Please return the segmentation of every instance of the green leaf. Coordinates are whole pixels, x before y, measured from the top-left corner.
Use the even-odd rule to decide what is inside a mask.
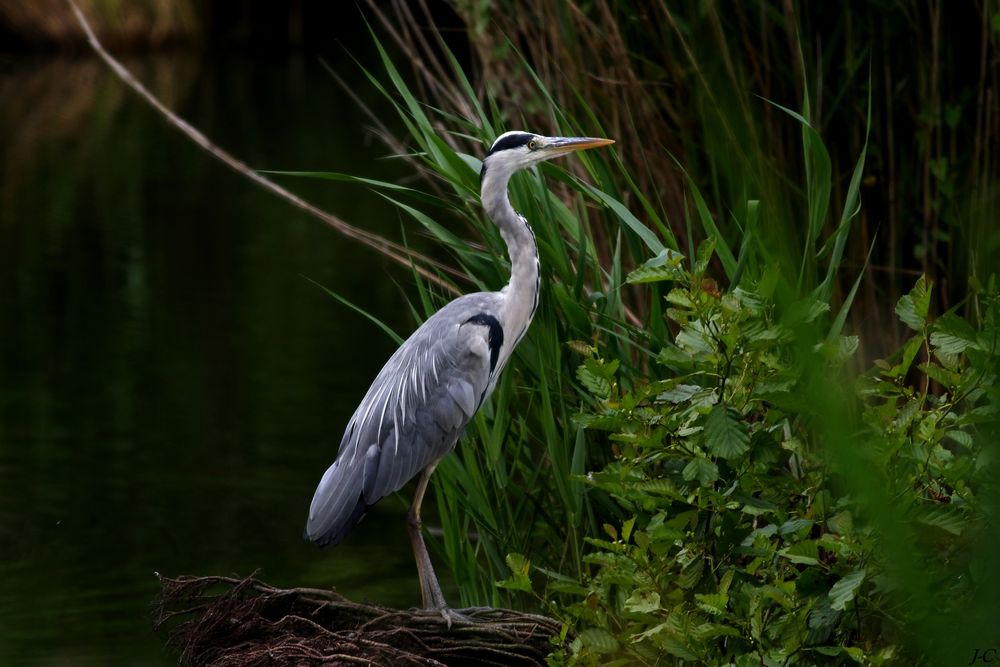
[[[721,593],[703,594],[696,594],[695,597],[698,602],[698,607],[707,613],[713,616],[720,616],[725,613],[729,598],[727,594],[720,592]]]
[[[631,284],[635,284],[648,283],[680,279],[683,275],[677,268],[670,266],[644,267],[631,271],[626,278],[626,283]]]
[[[698,392],[703,388],[697,385],[681,384],[657,395],[657,400],[662,401],[668,401],[675,404],[684,402],[689,400]]]
[[[745,425],[735,419],[732,413],[725,405],[718,404],[713,407],[706,421],[704,430],[707,447],[712,454],[728,459],[734,458],[741,455],[749,449],[749,437]]]
[[[701,642],[723,636],[740,638],[742,634],[737,628],[715,623],[704,623],[693,628],[692,635],[696,640]]]
[[[653,231],[648,228],[619,201],[610,195],[587,183],[582,183],[585,189],[610,208],[617,218],[636,234],[645,244],[649,250],[658,255],[666,248]]]
[[[864,143],[854,169],[842,210],[841,219],[837,229],[824,245],[819,254],[822,255],[832,239],[833,244],[825,278],[818,290],[819,297],[825,301],[829,300],[849,235],[851,219],[861,211],[860,191],[869,143],[872,115],[872,86],[869,84],[865,136]],[[875,243],[873,239],[863,267],[851,290],[844,300],[843,305],[834,326],[831,330],[831,334],[839,332],[844,320],[839,319],[849,309],[865,269],[868,265]],[[871,80],[871,65],[869,61],[869,83]]]
[[[631,272],[625,281],[630,284],[641,283],[646,283],[667,280],[677,280],[686,276],[680,264],[684,257],[681,253],[665,247],[658,255],[645,262],[642,266]]]
[[[946,313],[935,320],[930,339],[931,344],[938,352],[946,354],[959,354],[965,351],[968,347],[976,345],[976,331],[969,323],[952,313]]]
[[[683,478],[687,481],[698,480],[702,486],[708,486],[719,477],[718,466],[706,458],[700,457],[696,457],[689,462],[684,468],[682,472]]]
[[[939,528],[952,534],[957,536],[963,533],[968,523],[966,515],[959,509],[953,505],[949,504],[937,504],[920,512],[916,519],[921,523]]]
[[[634,525],[637,518],[633,516],[623,522],[622,527],[621,533],[623,542],[628,542],[633,531]]]
[[[744,504],[742,511],[753,516],[763,515],[775,512],[779,509],[778,505],[774,503],[764,499],[738,494],[734,494],[734,498]]]
[[[592,394],[600,398],[607,398],[611,395],[612,389],[612,385],[609,380],[595,373],[585,365],[580,365],[577,369],[577,378]]]
[[[931,286],[923,274],[909,293],[900,298],[894,310],[900,318],[908,327],[920,332],[926,324],[928,315],[931,295]]]
[[[692,197],[694,201],[699,220],[705,233],[706,239],[712,239],[713,249],[719,258],[727,277],[731,281],[735,274],[737,261],[718,228],[699,189],[690,175],[685,172]]]
[[[528,573],[530,568],[530,563],[523,555],[516,553],[509,553],[506,558],[505,561],[511,572],[511,576],[504,580],[495,582],[496,587],[512,590],[517,590],[529,593],[533,591]]]
[[[864,569],[859,569],[845,576],[832,586],[829,592],[830,605],[833,610],[843,611],[848,603],[854,599],[857,590],[865,578],[866,572]]]
[[[814,522],[812,520],[801,518],[797,518],[787,521],[779,527],[778,532],[779,535],[786,535],[791,534],[808,527],[812,526]]]
[[[796,564],[813,565],[817,565],[819,561],[818,547],[815,541],[810,540],[806,540],[792,545],[784,549],[779,550],[778,554],[783,557]]]
[[[815,644],[825,642],[828,638],[843,612],[832,609],[830,605],[830,601],[828,595],[823,595],[818,599],[816,604],[810,611],[808,617],[808,626],[809,628],[808,643]]]
[[[973,444],[973,439],[971,435],[965,431],[953,430],[946,431],[946,436],[953,441],[967,448],[971,448]]]
[[[619,650],[619,644],[614,635],[607,631],[599,628],[589,628],[577,634],[577,641],[584,647],[595,653],[602,654],[608,654],[613,653]]]
[[[902,378],[907,374],[913,362],[923,343],[923,337],[918,335],[910,338],[903,346],[900,363],[883,373],[886,377],[895,378]]]
[[[624,603],[624,607],[625,611],[635,613],[651,613],[661,609],[660,597],[659,592],[635,590]]]
[[[697,275],[701,275],[706,271],[714,253],[717,241],[717,237],[708,237],[699,245],[696,255],[696,259],[692,272]]]

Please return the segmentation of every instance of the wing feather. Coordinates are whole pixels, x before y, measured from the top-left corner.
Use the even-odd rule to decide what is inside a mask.
[[[491,385],[491,352],[488,328],[468,321],[467,312],[448,312],[453,302],[422,325],[392,356],[378,375],[348,424],[336,459],[323,477],[314,495],[305,532],[307,538],[325,546],[340,542],[368,508],[383,497],[398,490],[423,469],[439,460],[451,451]]]

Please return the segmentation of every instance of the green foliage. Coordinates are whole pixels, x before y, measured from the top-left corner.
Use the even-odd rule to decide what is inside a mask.
[[[732,203],[719,204],[719,187],[707,199],[687,174],[683,218],[672,222],[608,150],[580,156],[514,178],[510,199],[535,227],[543,269],[540,307],[527,337],[454,456],[444,459],[434,479],[443,537],[438,545],[458,583],[464,604],[540,605],[564,619],[573,647],[551,661],[662,664],[663,658],[717,664],[913,663],[919,655],[939,663],[981,623],[950,637],[929,626],[933,608],[948,614],[948,629],[984,610],[997,581],[983,565],[986,548],[967,549],[985,530],[986,506],[998,506],[984,481],[991,464],[982,445],[994,433],[996,288],[988,285],[969,300],[970,317],[953,312],[932,320],[932,285],[924,279],[896,305],[901,321],[916,333],[898,352],[853,384],[848,372],[861,341],[841,334],[865,272],[859,269],[849,290],[838,291],[853,220],[859,212],[872,114],[869,96],[865,139],[842,186],[805,95],[802,114],[780,106],[783,130],[796,129],[804,168],[800,187],[771,161],[723,160],[725,192],[739,192]],[[382,50],[389,88],[382,88],[408,128],[411,160],[438,190],[435,195],[368,180],[449,252],[453,265],[479,289],[498,289],[509,271],[499,234],[481,214],[477,193],[478,151],[502,130],[522,126],[521,119],[505,117],[489,96],[478,97],[450,54],[445,58],[468,106],[460,115],[421,103]],[[544,103],[551,133],[599,135],[598,115],[580,100],[582,124],[567,115],[513,46],[506,44],[534,103]],[[447,296],[419,280],[417,319],[439,306]],[[962,616],[957,610],[975,583],[978,596]],[[688,257],[682,256],[675,234],[683,225]]]
[[[567,593],[577,601],[560,608],[567,622],[579,629],[567,659],[587,664],[606,661],[611,653],[626,663],[655,664],[665,655],[691,662],[749,664],[882,664],[907,655],[899,643],[917,625],[923,610],[912,606],[921,596],[895,567],[894,548],[879,533],[878,508],[860,504],[839,477],[843,464],[824,447],[817,417],[824,407],[801,398],[818,370],[833,382],[853,345],[832,345],[816,332],[810,361],[801,355],[801,313],[815,310],[815,303],[792,307],[779,319],[777,305],[757,291],[738,288],[725,295],[706,289],[700,276],[689,273],[669,292],[667,316],[678,326],[674,344],[663,347],[646,382],[627,392],[616,379],[617,365],[601,360],[595,350],[579,369],[603,380],[577,421],[610,445],[615,457],[604,469],[587,475],[588,485],[615,499],[619,522],[603,526],[607,538],[587,537],[589,571],[582,579],[551,579],[546,594]],[[986,523],[976,495],[985,482],[983,440],[977,431],[1000,407],[996,373],[1000,340],[1000,295],[993,289],[976,297],[984,316],[978,327],[950,313],[932,321],[926,312],[931,286],[922,278],[896,308],[901,318],[919,332],[894,365],[883,362],[858,381],[856,445],[904,510],[906,525],[923,565],[922,576],[945,585],[933,597],[934,608],[947,619],[975,596],[975,559],[961,553]],[[929,351],[931,358],[914,366],[919,350]]]

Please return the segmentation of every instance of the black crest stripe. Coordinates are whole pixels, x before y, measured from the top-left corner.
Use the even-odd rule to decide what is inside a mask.
[[[526,144],[533,139],[534,135],[527,133],[514,133],[497,140],[491,148],[486,157],[500,151],[519,147]]]
[[[494,371],[504,339],[503,329],[498,320],[493,316],[486,313],[479,313],[468,319],[465,323],[471,323],[488,327],[488,343],[490,350],[490,373]]]

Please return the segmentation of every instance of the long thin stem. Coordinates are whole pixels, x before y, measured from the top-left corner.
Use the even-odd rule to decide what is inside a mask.
[[[430,266],[441,267],[424,255],[374,233],[355,227],[338,217],[319,208],[262,175],[212,142],[202,133],[170,110],[150,92],[117,60],[104,49],[82,12],[73,0],[67,0],[86,35],[90,45],[98,55],[124,83],[137,93],[170,123],[200,147],[227,166],[267,190],[323,222],[349,238],[356,240],[404,266],[413,268],[424,278],[454,295],[460,294],[460,290],[426,267]]]

